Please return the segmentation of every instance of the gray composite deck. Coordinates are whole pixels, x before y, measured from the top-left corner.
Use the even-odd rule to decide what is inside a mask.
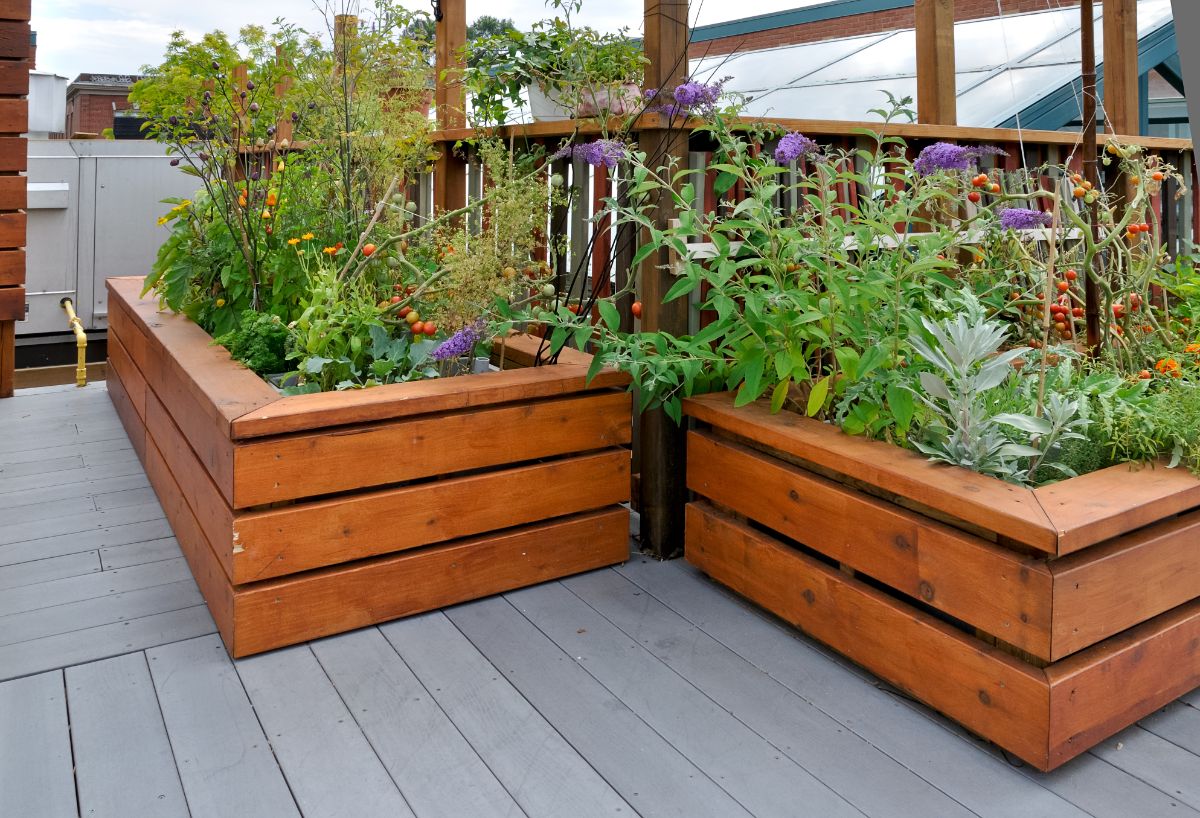
[[[0,404],[0,588],[0,814],[10,818],[73,816],[413,816],[426,817],[748,816],[917,818],[1079,816],[1200,816],[1200,691],[1194,692],[1050,775],[1039,775],[718,588],[682,562],[658,563],[634,556],[626,565],[234,662],[230,661],[101,383],[86,387],[30,390]]]

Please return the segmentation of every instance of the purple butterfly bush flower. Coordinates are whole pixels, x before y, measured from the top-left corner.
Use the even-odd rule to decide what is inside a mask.
[[[597,167],[603,165],[609,168],[615,168],[621,159],[626,158],[628,151],[626,145],[618,140],[606,139],[599,139],[588,143],[571,145],[565,145],[550,157],[553,161],[569,157],[581,159],[592,166]]]
[[[665,114],[671,117],[696,114],[708,115],[714,111],[723,91],[723,86],[730,78],[726,77],[706,84],[693,78],[689,78],[668,92],[660,94],[658,89],[648,89],[644,94],[650,110]]]
[[[990,146],[962,146],[944,142],[940,142],[925,146],[912,166],[922,176],[929,175],[940,170],[953,171],[966,171],[981,157],[987,155],[1007,155],[1003,150]]]
[[[431,354],[432,358],[437,361],[459,358],[471,352],[482,337],[485,326],[485,322],[480,318],[473,323],[459,330],[436,347]]]
[[[774,153],[775,159],[778,164],[785,165],[794,162],[803,157],[820,155],[819,147],[815,141],[797,132],[790,132],[780,139]]]
[[[1023,208],[1005,208],[1000,211],[1000,224],[1004,229],[1021,230],[1047,227],[1052,218],[1051,214],[1045,212]]]

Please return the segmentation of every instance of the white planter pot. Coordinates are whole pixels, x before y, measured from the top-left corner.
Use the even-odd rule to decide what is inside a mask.
[[[562,92],[557,89],[551,88],[544,90],[535,83],[527,88],[531,115],[535,121],[562,121],[572,119],[572,112],[561,102]]]

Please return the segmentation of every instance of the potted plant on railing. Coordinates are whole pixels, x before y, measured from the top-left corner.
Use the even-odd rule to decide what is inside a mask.
[[[475,39],[465,48],[463,81],[471,99],[473,118],[483,124],[504,124],[512,110],[524,107],[523,93],[528,99],[530,113],[535,121],[555,121],[575,118],[623,116],[636,111],[642,103],[640,90],[645,62],[640,44],[625,32],[601,33],[589,27],[575,27],[571,22],[571,13],[579,11],[580,3],[573,0],[555,0],[554,4],[564,15],[535,23],[529,32],[509,31]]]
[[[1200,305],[1200,280],[1184,262],[1166,269],[1151,204],[1175,170],[1135,148],[1109,144],[1105,159],[1134,184],[1123,204],[1061,167],[1006,173],[981,168],[994,148],[937,143],[911,161],[903,139],[862,131],[864,144],[843,152],[826,149],[800,134],[743,125],[733,111],[711,107],[704,128],[717,147],[710,167],[720,212],[696,212],[697,187],[678,167],[658,167],[632,146],[608,143],[603,155],[619,154],[637,197],[607,203],[610,217],[647,237],[633,264],[665,247],[673,252],[677,280],[665,299],[694,297],[704,319],[695,335],[621,331],[615,302],[637,286],[595,304],[600,320],[588,338],[597,359],[628,371],[642,406],[660,405],[674,418],[691,417],[686,480],[698,497],[687,510],[686,556],[703,570],[1043,770],[1056,766],[1200,682],[1193,640],[1200,638],[1200,478],[1200,362],[1200,341],[1188,319]],[[1094,351],[1081,344],[1087,277],[1098,285],[1104,344]],[[564,310],[542,310],[534,317],[549,328],[552,349],[578,336],[581,319]],[[646,204],[659,193],[673,204],[675,226],[660,230]],[[853,207],[837,197],[848,187],[858,193]]]

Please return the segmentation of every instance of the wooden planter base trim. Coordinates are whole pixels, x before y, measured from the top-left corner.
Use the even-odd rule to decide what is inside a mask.
[[[705,503],[690,503],[687,512],[687,559],[711,577],[800,628],[862,666],[1041,769],[1052,769],[1200,683],[1200,602],[1191,602],[1063,661],[1039,670],[791,547],[728,516]]]

